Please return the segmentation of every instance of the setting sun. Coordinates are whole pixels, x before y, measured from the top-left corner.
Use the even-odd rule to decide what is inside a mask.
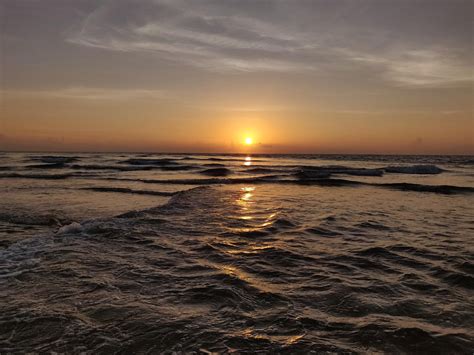
[[[250,137],[246,137],[245,139],[245,143],[246,145],[250,145],[253,144],[253,139]]]

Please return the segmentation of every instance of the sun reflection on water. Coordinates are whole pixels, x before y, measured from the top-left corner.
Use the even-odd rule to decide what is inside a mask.
[[[240,333],[243,337],[247,338],[256,339],[262,339],[276,342],[287,345],[290,345],[297,342],[303,338],[306,334],[287,335],[283,334],[267,334],[260,331],[262,330],[251,328],[247,328]]]
[[[252,193],[248,192],[249,193],[245,193],[241,198],[241,200],[246,201],[250,201],[253,195]]]
[[[248,155],[245,159],[244,166],[251,166],[252,164],[252,158],[249,156]]]
[[[269,211],[265,213],[264,209],[258,208],[255,196],[256,186],[245,186],[240,189],[238,197],[235,202],[239,207],[239,212],[236,217],[239,220],[249,222],[233,231],[239,232],[253,232],[261,230],[263,228],[273,225],[279,212]]]
[[[245,210],[249,209],[250,205],[253,204],[253,192],[255,191],[255,187],[252,186],[249,186],[241,188],[241,192],[242,192],[239,196],[236,202],[240,206]]]

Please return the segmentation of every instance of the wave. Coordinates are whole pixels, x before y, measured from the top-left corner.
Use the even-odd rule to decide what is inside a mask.
[[[391,166],[383,168],[357,168],[337,165],[323,166],[309,166],[287,165],[268,166],[262,165],[240,170],[240,172],[254,174],[289,173],[293,173],[295,177],[302,180],[328,178],[333,175],[364,176],[369,176],[380,177],[385,173],[414,174],[439,174],[446,171],[434,165]],[[170,159],[131,159],[121,162],[121,164],[127,164],[130,166],[116,165],[78,165],[80,164],[69,165],[64,162],[59,162],[25,166],[28,169],[55,169],[68,168],[78,170],[100,170],[123,171],[148,171],[152,170],[173,171],[188,171],[198,169],[198,166],[188,165],[182,164]],[[201,165],[209,168],[201,171],[200,174],[219,177],[227,176],[233,173],[233,170],[220,163],[210,163]]]
[[[195,157],[189,156],[191,157],[187,157],[183,158],[183,160],[187,160],[206,161],[227,162],[247,162],[246,157],[247,159],[247,156],[239,157],[228,157],[223,158],[217,157],[209,157],[203,158],[199,157]],[[260,162],[265,161],[260,159],[256,159],[252,157],[252,162]]]
[[[245,173],[254,174],[268,174],[278,172],[283,172],[287,170],[279,170],[274,168],[266,167],[252,167],[254,168],[249,168],[242,170],[241,171]]]
[[[81,159],[79,158],[81,157],[73,156],[31,156],[28,158],[32,161],[39,161],[43,163],[48,164],[63,163],[63,164],[75,162]]]
[[[375,184],[375,183],[371,186],[381,186],[404,191],[429,192],[443,194],[462,194],[467,193],[469,194],[474,193],[474,187],[470,187],[447,185],[428,185],[409,183],[391,183]]]
[[[98,192],[112,192],[117,193],[136,194],[141,195],[162,196],[172,196],[176,194],[176,192],[151,191],[147,190],[137,190],[128,188],[112,187],[84,187],[86,188],[81,188],[81,190],[86,190]]]
[[[412,174],[439,174],[445,171],[445,170],[434,165],[414,165],[410,166],[389,166],[382,168],[373,169],[369,168],[357,168],[342,166],[304,166],[300,167],[300,172],[303,174],[319,173],[351,175],[354,176],[383,176],[384,172],[389,173]]]
[[[184,171],[196,169],[194,166],[186,165],[161,165],[157,166],[149,165],[127,166],[105,165],[73,165],[69,168],[79,170],[101,170],[124,171],[124,172],[131,171],[148,171],[152,170],[173,171]]]
[[[293,170],[295,171],[295,175],[301,178],[315,178],[328,177],[331,175],[367,176],[381,177],[386,173],[421,174],[438,174],[445,171],[445,170],[433,165],[394,166],[390,166],[383,168],[357,168],[337,165],[321,166],[293,165],[275,165],[270,167],[264,165],[262,166],[258,166],[242,171],[245,172],[265,173],[276,172],[287,172]]]
[[[68,166],[64,163],[62,162],[58,162],[56,163],[38,164],[32,165],[28,165],[24,168],[31,169],[61,169],[66,167]]]
[[[151,184],[193,185],[217,185],[256,183],[295,183],[297,180],[281,180],[277,179],[282,175],[266,175],[264,176],[253,177],[231,178],[196,178],[174,179],[141,179],[119,178],[109,177],[111,178],[103,178],[104,180],[121,181],[129,181],[146,183]]]
[[[461,164],[470,165],[474,164],[474,160],[472,155],[382,155],[360,154],[254,154],[255,157],[276,158],[296,159],[315,160],[344,161],[376,162],[382,163],[387,162],[393,162],[411,164]]]
[[[375,183],[335,178],[331,178],[329,173],[320,172],[316,170],[300,172],[293,175],[288,174],[266,175],[251,177],[222,178],[218,177],[205,179],[201,178],[173,179],[137,179],[106,177],[102,177],[92,174],[79,174],[75,173],[53,174],[31,174],[9,173],[0,174],[0,178],[15,178],[57,180],[72,178],[94,177],[102,180],[139,182],[151,184],[195,185],[217,185],[246,184],[250,183],[255,184],[293,184],[323,186],[368,186],[394,189],[404,191],[422,192],[444,194],[469,194],[474,193],[474,187],[449,185],[432,185],[409,183]],[[206,170],[200,173],[211,175],[229,174],[228,169],[224,170],[217,168],[206,172]]]
[[[334,174],[339,174],[357,176],[382,176],[385,170],[381,169],[357,168],[335,165],[328,166],[301,166],[299,171],[305,174],[317,173],[333,175]]]
[[[326,179],[330,177],[332,173],[323,171],[315,170],[300,170],[294,174],[297,178],[304,181],[318,179]]]
[[[383,168],[386,172],[390,173],[411,174],[439,174],[445,171],[445,170],[440,168],[435,165],[413,165],[411,166],[390,166]]]
[[[447,170],[445,170],[434,165],[423,165],[401,166],[389,166],[381,168],[363,168],[338,165],[327,165],[320,166],[314,165],[274,165],[270,166],[264,165],[253,165],[253,167],[242,171],[244,172],[252,170],[266,172],[289,172],[293,170],[296,174],[304,175],[319,174],[359,176],[369,176],[380,177],[387,173],[418,174],[439,174]]]
[[[305,229],[305,232],[317,235],[319,236],[330,237],[340,236],[342,234],[341,233],[326,228],[320,227],[313,227]]]
[[[201,165],[207,167],[213,167],[211,168],[218,167],[226,167],[226,165],[221,163],[205,163]]]
[[[72,223],[62,226],[58,231],[57,234],[66,234],[75,233],[73,234],[81,233],[83,229],[83,227],[80,223],[76,222],[72,222]]]
[[[59,174],[26,174],[14,173],[10,173],[8,174],[0,174],[0,178],[16,178],[35,179],[54,180],[65,179],[70,178],[77,175],[71,173]]]
[[[122,164],[137,165],[151,165],[149,166],[157,165],[161,166],[164,165],[176,165],[181,164],[171,159],[165,158],[156,159],[138,158],[132,158],[121,162]]]
[[[231,170],[227,168],[220,167],[218,168],[214,168],[206,169],[199,172],[202,174],[212,176],[226,176],[232,174],[232,170]]]
[[[301,179],[292,179],[290,175],[267,175],[255,177],[231,178],[214,178],[204,179],[200,178],[192,179],[136,179],[104,178],[108,180],[131,181],[153,184],[195,185],[221,185],[244,184],[282,184],[309,185],[331,187],[367,186],[370,187],[395,189],[404,191],[427,192],[443,194],[467,194],[474,193],[474,187],[447,185],[429,185],[409,183],[376,183],[334,178],[327,178],[323,175],[316,174],[315,176]]]
[[[68,218],[50,214],[36,214],[26,213],[11,211],[0,212],[0,221],[9,223],[13,224],[29,226],[61,226],[67,224],[71,222]]]

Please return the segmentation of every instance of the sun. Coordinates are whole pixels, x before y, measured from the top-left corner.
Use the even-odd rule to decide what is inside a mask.
[[[253,139],[250,137],[246,137],[244,141],[246,145],[252,145],[253,143]]]

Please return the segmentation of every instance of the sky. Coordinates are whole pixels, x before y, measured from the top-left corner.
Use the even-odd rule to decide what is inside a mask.
[[[460,154],[474,154],[473,81],[473,0],[104,0],[1,0],[0,8],[0,150],[57,151],[233,152],[282,153]],[[254,143],[250,146],[243,144],[249,136]]]

